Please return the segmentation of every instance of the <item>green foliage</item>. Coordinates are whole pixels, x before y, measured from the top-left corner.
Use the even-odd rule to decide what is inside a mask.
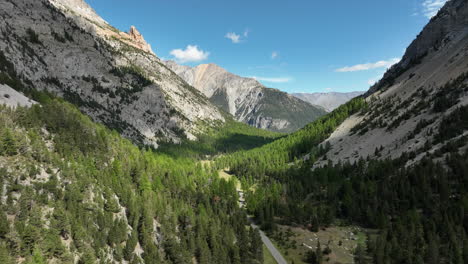
[[[15,258],[23,257],[30,263],[48,263],[53,259],[65,263],[71,263],[75,255],[79,257],[78,263],[97,263],[111,254],[114,259],[137,263],[141,260],[133,253],[138,244],[144,252],[141,257],[148,263],[189,263],[194,256],[202,263],[229,263],[232,255],[241,252],[236,241],[243,240],[247,245],[244,258],[236,258],[242,263],[260,263],[258,236],[246,234],[247,217],[237,205],[237,194],[233,183],[219,179],[215,169],[204,167],[197,161],[183,157],[171,156],[146,149],[140,149],[116,133],[92,122],[73,106],[58,99],[54,99],[44,95],[43,103],[38,107],[10,109],[0,106],[0,142],[10,142],[12,137],[17,144],[17,155],[9,156],[2,150],[0,157],[11,172],[0,171],[0,190],[7,186],[7,200],[0,207],[8,206],[8,212],[16,215],[15,220],[6,220],[6,215],[0,209],[0,255]],[[28,147],[23,149],[23,142],[28,142]],[[64,243],[71,243],[71,248],[66,247]],[[28,181],[31,185],[24,185],[24,181]],[[122,206],[124,214],[119,213]]]
[[[468,106],[464,106],[454,110],[450,115],[449,115],[443,119],[440,125],[438,133],[435,139],[435,143],[443,142],[446,140],[451,139],[464,133],[464,131],[468,130]]]
[[[166,153],[172,156],[183,156],[201,159],[205,159],[208,154],[209,156],[220,154],[231,153],[237,151],[253,149],[269,143],[285,135],[279,133],[271,132],[255,128],[228,118],[227,122],[202,134],[197,135],[198,141],[183,140],[182,144],[164,143],[159,147],[158,152]]]
[[[0,142],[0,154],[4,154],[8,156],[12,156],[17,154],[18,152],[18,148],[17,141],[14,135],[10,129],[9,128],[5,128],[0,131],[2,135],[1,134],[2,139]]]
[[[34,44],[42,44],[42,43],[39,39],[39,37],[37,33],[31,28],[28,28],[26,31],[28,41]]]
[[[357,98],[342,106],[341,106],[330,114],[317,120],[298,131],[288,136],[275,141],[262,147],[245,152],[241,151],[228,156],[219,158],[217,161],[220,167],[229,167],[231,171],[235,174],[248,179],[261,179],[264,175],[275,176],[272,178],[280,178],[284,176],[284,173],[289,167],[288,163],[294,161],[295,158],[307,153],[318,154],[323,154],[325,148],[319,148],[316,146],[329,136],[334,130],[339,125],[349,116],[365,108],[366,104],[363,98]]]

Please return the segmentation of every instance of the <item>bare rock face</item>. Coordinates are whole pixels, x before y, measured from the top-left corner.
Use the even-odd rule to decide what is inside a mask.
[[[369,94],[379,90],[384,89],[394,84],[395,79],[408,69],[421,63],[424,58],[433,53],[437,53],[442,49],[451,47],[455,43],[461,40],[468,32],[468,9],[466,0],[449,0],[446,4],[430,22],[425,27],[415,40],[408,47],[401,61],[388,70],[382,79],[371,88],[368,93]]]
[[[325,165],[328,161],[337,162],[354,162],[368,157],[375,159],[397,158],[406,153],[415,152],[414,156],[409,155],[408,166],[430,155],[434,160],[434,153],[444,153],[443,147],[447,144],[454,144],[468,130],[454,138],[440,142],[436,138],[445,118],[459,108],[468,105],[468,0],[450,0],[440,11],[438,15],[434,17],[408,48],[402,61],[387,71],[383,79],[370,90],[366,95],[369,106],[366,112],[349,117],[326,141],[332,146],[327,155],[327,161],[319,161],[316,166]],[[445,160],[442,155],[437,161]]]
[[[215,64],[202,64],[192,68],[187,66],[179,65],[173,61],[166,61],[165,64],[189,84],[197,89],[210,99],[210,101],[225,111],[233,115],[238,121],[243,122],[255,127],[274,131],[287,132],[291,132],[301,128],[308,123],[313,121],[325,113],[325,111],[285,93],[275,89],[266,88],[256,80],[252,78],[246,78],[238,76],[229,72]]]
[[[0,84],[0,105],[5,105],[12,108],[15,108],[19,106],[22,107],[30,107],[34,104],[36,104],[36,102],[23,95],[23,94],[15,90],[7,85]]]
[[[153,52],[136,29],[131,29],[129,33],[123,33],[112,27],[95,13],[83,0],[5,0],[0,2],[0,53],[10,64],[14,65],[14,71],[27,87],[51,91],[73,103],[97,122],[103,123],[138,143],[157,146],[158,141],[171,141],[176,142],[185,137],[193,139],[207,128],[224,122],[224,115],[207,98],[167,68]]]

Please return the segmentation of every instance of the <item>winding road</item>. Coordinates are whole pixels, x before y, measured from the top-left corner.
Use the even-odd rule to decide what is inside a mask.
[[[258,226],[254,224],[251,218],[249,218],[249,220],[251,223],[252,228],[258,229],[259,230],[262,241],[278,264],[287,264],[286,260],[284,258],[271,241],[265,234]]]
[[[258,229],[260,234],[261,238],[262,241],[273,257],[278,264],[287,264],[287,262],[276,247],[274,245],[271,241],[261,229],[256,225],[251,217],[248,217],[248,219],[252,228]],[[239,201],[238,201],[240,209],[241,208],[245,208],[246,204],[244,195],[244,191],[242,190],[240,182],[237,180],[236,189],[238,193],[239,197]],[[228,181],[229,180],[233,177],[237,179],[235,176],[230,174],[226,172],[228,170],[226,169],[219,171],[219,176],[224,179]]]

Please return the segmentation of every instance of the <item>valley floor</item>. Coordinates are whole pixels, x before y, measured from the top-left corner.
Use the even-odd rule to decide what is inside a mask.
[[[315,233],[299,227],[294,227],[282,225],[277,225],[277,231],[267,234],[272,239],[288,262],[297,264],[302,263],[306,263],[307,252],[311,250],[315,252],[319,241],[323,251],[328,246],[331,250],[330,254],[323,256],[324,263],[354,263],[354,253],[358,244],[365,246],[366,240],[366,233],[370,231],[356,226],[334,226]]]

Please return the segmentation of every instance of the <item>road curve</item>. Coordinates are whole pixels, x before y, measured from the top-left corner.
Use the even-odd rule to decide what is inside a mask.
[[[251,223],[252,228],[258,229],[259,230],[262,241],[278,264],[287,264],[286,260],[284,258],[271,241],[265,234],[262,230],[260,230],[258,226],[253,223],[252,219],[248,218]]]
[[[271,241],[260,228],[256,225],[251,217],[248,217],[248,221],[249,221],[252,228],[257,229],[258,229],[260,234],[261,238],[262,241],[278,264],[287,264],[286,260],[284,258]],[[245,208],[246,204],[245,203],[244,191],[241,189],[241,185],[240,184],[236,184],[236,189],[238,193],[239,197],[239,201],[238,201],[240,209],[241,208]],[[225,178],[223,179],[228,180],[230,178],[226,179],[226,177],[222,177],[223,172],[227,176],[234,177],[236,176],[226,173],[227,169],[223,169],[225,170],[220,170],[219,173],[220,178]]]

